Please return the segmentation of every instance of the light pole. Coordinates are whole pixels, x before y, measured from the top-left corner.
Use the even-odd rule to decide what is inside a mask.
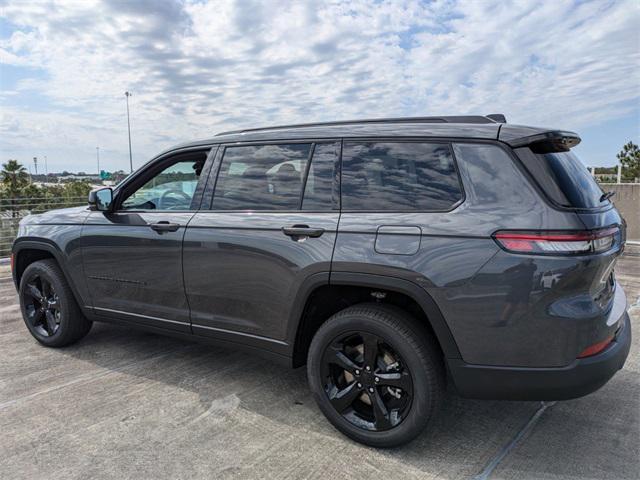
[[[99,146],[96,147],[97,161],[97,167],[98,175],[100,175],[100,161],[99,150]]]
[[[45,154],[44,158],[45,164],[45,176],[49,177],[48,176],[48,170],[47,161],[47,157]]]
[[[618,161],[617,169],[617,173],[616,177],[617,181],[617,184],[621,184],[621,170],[622,166],[620,161]]]
[[[128,134],[129,149],[130,163],[130,172],[134,171],[133,170],[132,160],[131,139],[130,125],[129,104],[128,100],[131,95],[132,95],[130,92],[126,91],[125,93],[127,110],[127,114]]]
[[[33,157],[34,164],[35,170],[35,175],[39,174],[38,173],[37,168],[37,157]]]

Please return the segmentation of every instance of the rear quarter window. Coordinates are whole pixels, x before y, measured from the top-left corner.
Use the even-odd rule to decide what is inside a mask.
[[[343,210],[408,211],[445,211],[451,209],[463,196],[450,145],[445,144],[414,142],[344,142],[342,165],[342,206]]]
[[[525,167],[552,202],[563,207],[586,209],[599,208],[610,204],[609,200],[601,200],[603,192],[584,164],[571,152],[534,153],[529,147],[523,147],[515,150]]]

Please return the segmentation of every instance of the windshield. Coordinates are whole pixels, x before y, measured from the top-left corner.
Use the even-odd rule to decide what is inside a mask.
[[[518,152],[526,167],[534,177],[549,197],[556,203],[562,206],[577,208],[597,208],[609,204],[609,199],[603,198],[603,191],[583,163],[572,152],[534,153],[528,148],[517,150],[526,150],[524,155]]]

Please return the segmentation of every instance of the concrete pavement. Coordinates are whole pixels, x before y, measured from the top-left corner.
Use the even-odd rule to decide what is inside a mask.
[[[336,432],[320,413],[308,392],[304,369],[292,371],[242,353],[182,341],[110,325],[96,324],[86,339],[71,347],[57,350],[40,347],[24,328],[7,267],[0,268],[0,478],[118,478],[152,479],[171,478],[299,478],[460,479],[479,478],[504,479],[636,479],[640,477],[640,363],[638,322],[640,318],[640,248],[629,248],[617,267],[617,278],[625,287],[632,309],[635,338],[628,364],[603,389],[589,396],[548,406],[532,420],[541,407],[539,402],[499,402],[464,400],[450,393],[443,411],[422,436],[408,446],[391,450],[376,450],[358,445]]]

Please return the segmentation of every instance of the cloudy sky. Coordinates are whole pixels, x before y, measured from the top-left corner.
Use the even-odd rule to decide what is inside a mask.
[[[612,165],[622,144],[640,137],[640,3],[636,1],[485,0],[449,1],[297,1],[293,2],[133,0],[39,2],[34,0],[0,1],[0,162],[12,158],[31,163],[32,156],[47,157],[49,171],[74,170],[95,171],[96,146],[100,146],[102,167],[128,169],[125,90],[130,90],[134,167],[173,144],[240,127],[365,117],[505,113],[509,122],[558,127],[579,131],[584,141],[576,150],[587,165]]]

